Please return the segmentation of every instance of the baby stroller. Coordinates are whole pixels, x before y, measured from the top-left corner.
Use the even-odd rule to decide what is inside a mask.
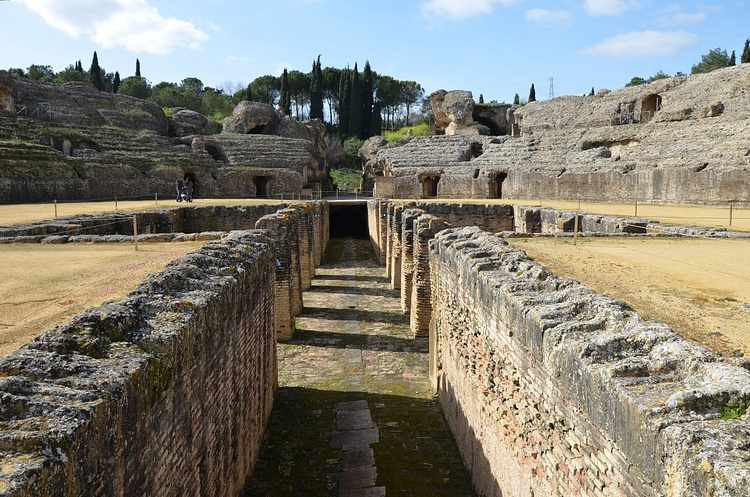
[[[176,188],[177,192],[176,201],[179,202],[185,201],[188,202],[192,202],[192,189],[185,185],[185,184],[180,178],[176,182]]]

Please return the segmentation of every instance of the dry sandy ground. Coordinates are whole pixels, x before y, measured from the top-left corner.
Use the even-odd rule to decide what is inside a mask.
[[[557,275],[574,278],[592,289],[627,303],[645,318],[662,322],[683,336],[724,355],[750,355],[750,240],[621,237],[613,238],[579,238],[575,247],[572,238],[546,237],[508,240]]]
[[[159,271],[170,261],[200,247],[202,242],[174,243],[140,243],[137,253],[131,244],[85,244],[39,245],[22,244],[0,245],[0,355],[5,355],[31,340],[40,333],[68,320],[85,309],[122,297],[135,287],[149,273]]]
[[[647,238],[582,238],[574,248],[571,238],[513,239],[513,243],[557,274],[576,279],[595,290],[626,302],[647,318],[664,322],[684,336],[726,355],[742,353],[750,358],[750,241]],[[150,272],[157,271],[170,260],[196,248],[197,244],[167,244],[163,246],[141,244],[139,253],[126,245],[0,246],[0,355],[11,351],[40,332],[65,321],[84,309],[124,295]],[[637,205],[638,216],[675,224],[723,227],[739,231],[750,231],[750,209],[733,209],[731,227],[729,207]],[[54,204],[0,205],[0,226],[54,218]],[[58,203],[58,216],[115,211],[114,202]],[[614,215],[635,216],[636,205],[591,203],[580,203],[580,211]],[[118,202],[117,212],[181,206],[173,200]],[[191,205],[231,205],[269,202],[265,200],[246,199],[227,200],[197,199]],[[579,210],[579,202],[544,202],[548,207]],[[500,202],[538,205],[538,201],[494,200]],[[488,200],[469,200],[484,203]]]

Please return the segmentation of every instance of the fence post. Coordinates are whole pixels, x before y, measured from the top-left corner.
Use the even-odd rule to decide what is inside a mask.
[[[118,205],[117,198],[116,196],[114,200],[115,202],[115,211],[119,210],[118,209]]]
[[[158,205],[158,193],[159,192],[155,193],[155,205]]]
[[[730,201],[730,211],[729,222],[729,226],[732,226],[733,220],[733,203],[734,202]]]
[[[134,241],[134,245],[135,251],[138,251],[138,235],[137,220],[137,216],[133,214],[133,225]]]
[[[54,217],[57,218],[58,216],[57,203],[57,199],[55,199],[54,202]]]
[[[577,244],[578,234],[578,223],[579,225],[578,211],[575,212],[574,225],[574,246],[578,245]]]

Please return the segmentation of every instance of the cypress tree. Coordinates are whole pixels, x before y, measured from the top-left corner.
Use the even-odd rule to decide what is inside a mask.
[[[520,98],[518,94],[516,93],[514,97],[513,104],[516,105],[520,105]]]
[[[733,50],[730,57],[728,64],[728,66],[735,66],[736,64],[736,55],[734,50]]]
[[[313,62],[310,87],[310,118],[312,119],[316,118],[323,121],[323,78],[319,55],[316,61]]]
[[[533,83],[531,84],[528,100],[529,103],[532,102],[536,101],[536,97],[534,85]]]
[[[743,51],[741,57],[741,63],[750,63],[750,39],[746,39],[746,40]]]
[[[282,111],[287,116],[291,114],[291,98],[289,84],[289,78],[287,69],[285,68],[282,74],[280,85],[280,92],[279,107]]]
[[[361,104],[362,108],[361,113],[362,131],[360,135],[360,139],[366,139],[375,134],[379,128],[373,127],[373,107],[374,99],[373,95],[374,89],[374,78],[369,61],[366,61],[363,71],[361,84],[362,90]]]
[[[339,86],[339,107],[338,111],[339,119],[339,134],[343,136],[349,134],[349,112],[351,97],[351,83],[350,70],[347,68],[342,71]]]
[[[484,99],[483,94],[480,94],[479,98],[479,102],[477,103],[481,104],[484,104]]]
[[[89,80],[98,90],[102,90],[104,85],[102,80],[101,73],[101,69],[99,65],[98,58],[96,51],[94,51],[93,57],[91,65],[89,72]]]
[[[595,92],[594,87],[592,87],[590,92],[589,95],[590,96],[595,96]]]
[[[121,81],[121,79],[118,71],[116,71],[114,76],[113,85],[113,93],[118,93],[118,91]]]
[[[141,77],[141,72],[140,63],[139,59],[136,59],[136,63],[135,76],[139,78]]]
[[[352,75],[351,82],[350,104],[349,109],[350,113],[349,118],[349,135],[357,137],[361,136],[362,130],[362,87],[361,80],[356,62],[354,68]]]
[[[253,100],[252,88],[251,84],[248,84],[246,91],[246,100],[252,102]]]

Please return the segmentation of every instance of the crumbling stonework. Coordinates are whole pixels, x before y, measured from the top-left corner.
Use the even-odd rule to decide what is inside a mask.
[[[192,111],[178,109],[170,118],[154,102],[99,91],[89,84],[48,84],[22,78],[0,70],[0,98],[7,96],[12,99],[16,112],[4,113],[0,118],[0,159],[5,167],[0,173],[0,203],[18,203],[65,200],[160,197],[171,198],[175,196],[175,180],[189,175],[194,182],[194,196],[251,196],[287,199],[298,198],[302,191],[316,185],[328,190],[329,181],[324,139],[325,125],[316,120],[300,123],[279,115],[270,107],[272,121],[266,126],[245,129],[226,121],[224,133],[218,134],[222,126]],[[21,109],[35,109],[41,106],[50,111],[44,115],[24,113]],[[242,104],[237,113],[242,114]]]
[[[276,340],[281,329],[278,308],[290,310],[301,303],[301,287],[293,288],[288,281],[301,279],[302,267],[290,261],[306,261],[310,273],[327,240],[327,204],[319,202],[288,207],[275,205],[244,207],[181,208],[136,214],[147,233],[138,239],[187,237],[192,234],[164,233],[165,228],[194,227],[225,229],[230,224],[252,228],[257,221],[262,230],[200,233],[194,239],[217,239],[147,278],[124,299],[89,310],[65,324],[41,335],[32,343],[0,360],[0,432],[2,436],[0,494],[17,497],[79,495],[105,496],[116,495],[238,495],[255,462],[277,384]],[[18,243],[64,241],[132,241],[132,216],[106,216],[107,223],[91,215],[5,229],[1,241]],[[279,293],[278,277],[287,281],[287,294]],[[98,234],[83,234],[96,225]],[[54,234],[61,229],[69,235]],[[300,233],[308,243],[300,243]]]
[[[276,358],[273,306],[274,262],[269,240],[255,233],[237,232],[218,242],[214,242],[168,265],[163,272],[150,276],[124,299],[86,312],[69,323],[41,335],[37,340],[0,360],[0,388],[3,392],[2,429],[2,494],[10,496],[115,495],[236,495],[253,467],[276,387]]]
[[[390,259],[391,281],[405,281],[397,272],[408,266],[412,274],[410,317],[415,336],[430,334],[430,376],[479,495],[528,496],[609,495],[684,497],[699,495],[741,496],[750,481],[750,460],[746,452],[750,438],[750,410],[737,420],[720,420],[720,409],[727,404],[750,401],[750,360],[722,358],[681,338],[662,324],[644,321],[624,304],[594,293],[576,282],[554,276],[503,240],[511,232],[488,233],[476,227],[454,228],[435,213],[451,212],[455,221],[470,227],[471,215],[478,220],[498,206],[455,205],[450,207],[436,203],[404,204],[372,200],[367,208],[381,220],[370,225],[370,238],[388,243],[377,251]],[[573,214],[526,206],[505,207],[495,222],[498,227],[552,233],[571,232]],[[672,228],[645,219],[632,224],[615,217],[583,214],[578,221],[589,234],[645,233]],[[411,254],[412,263],[404,261],[404,254]],[[733,236],[717,231],[714,236]]]
[[[714,204],[731,202],[750,202],[750,162],[746,137],[750,134],[747,117],[750,107],[744,92],[750,81],[750,66],[739,65],[704,74],[671,78],[585,97],[565,96],[507,109],[508,135],[493,137],[445,136],[417,137],[400,147],[389,146],[377,150],[369,168],[374,171],[375,188],[384,197],[409,199],[436,196],[442,198],[483,198],[576,199],[600,201]],[[436,178],[440,179],[435,189],[429,188]]]

